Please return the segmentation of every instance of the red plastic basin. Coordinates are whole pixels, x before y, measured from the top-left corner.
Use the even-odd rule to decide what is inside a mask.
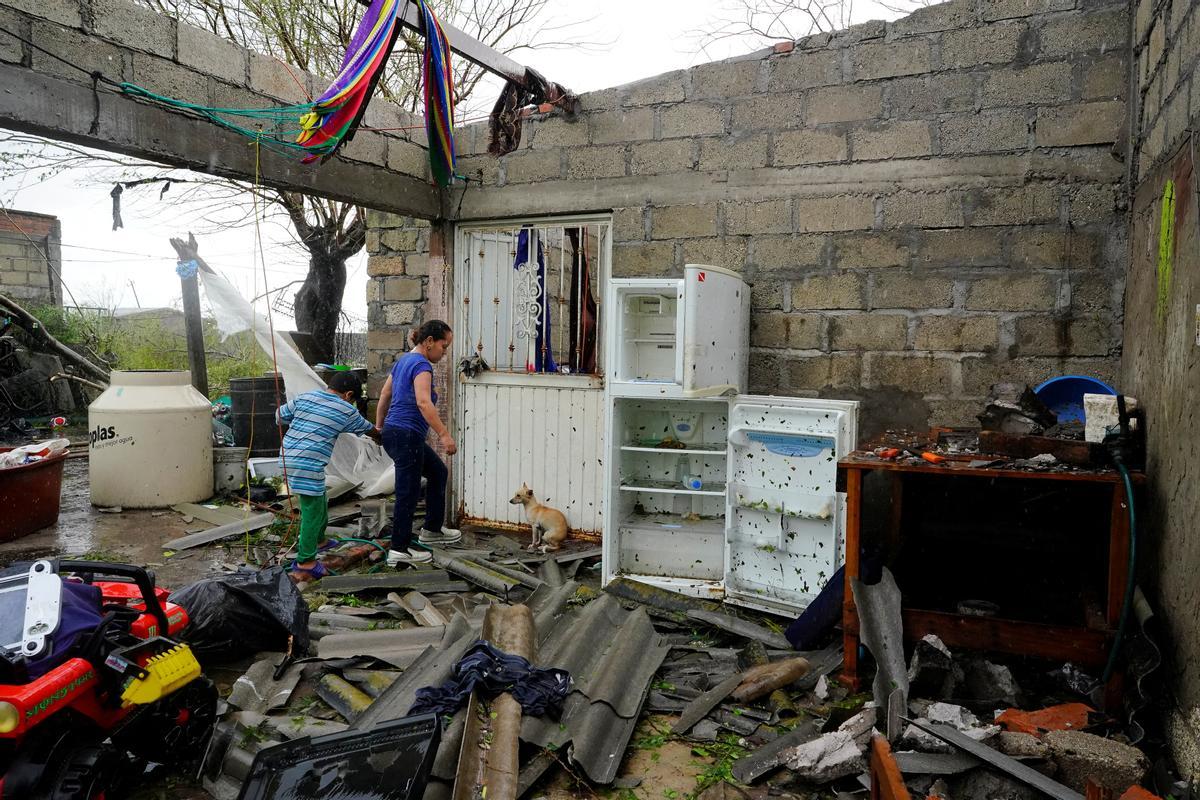
[[[11,541],[55,524],[59,515],[63,469],[67,456],[65,452],[44,460],[21,466],[0,470],[0,542]],[[0,452],[6,452],[14,448],[0,448]]]

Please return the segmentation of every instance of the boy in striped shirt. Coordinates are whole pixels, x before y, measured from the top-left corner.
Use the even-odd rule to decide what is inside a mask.
[[[360,415],[353,403],[361,395],[361,384],[348,371],[333,374],[326,389],[305,392],[277,410],[277,421],[290,425],[281,443],[280,459],[285,472],[290,492],[299,500],[301,516],[296,559],[289,568],[295,580],[309,580],[323,578],[328,572],[317,559],[318,548],[324,541],[328,519],[325,468],[331,457],[336,439],[342,433],[375,433],[375,426]]]

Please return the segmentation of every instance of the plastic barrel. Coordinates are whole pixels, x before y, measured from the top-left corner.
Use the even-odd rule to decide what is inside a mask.
[[[282,376],[278,380],[278,396],[276,392],[276,378],[272,376],[230,379],[231,412],[230,417],[235,446],[249,448],[249,457],[264,457],[278,455],[280,444],[280,432],[275,420],[276,409],[286,401]]]

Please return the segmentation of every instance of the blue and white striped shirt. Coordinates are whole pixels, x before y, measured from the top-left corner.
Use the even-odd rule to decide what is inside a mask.
[[[295,494],[319,496],[326,492],[325,468],[331,457],[336,439],[342,433],[364,433],[373,429],[374,425],[361,416],[353,405],[327,391],[317,390],[302,394],[277,410],[277,420],[281,423],[289,423],[289,427],[281,443],[281,462],[284,466],[290,491]]]

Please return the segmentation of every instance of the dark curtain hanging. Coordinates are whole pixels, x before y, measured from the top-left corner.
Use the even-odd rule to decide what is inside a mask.
[[[593,374],[597,372],[597,307],[590,280],[590,270],[585,246],[581,248],[581,228],[567,228],[566,233],[571,243],[573,252],[570,297],[570,332],[569,365],[572,373]]]

